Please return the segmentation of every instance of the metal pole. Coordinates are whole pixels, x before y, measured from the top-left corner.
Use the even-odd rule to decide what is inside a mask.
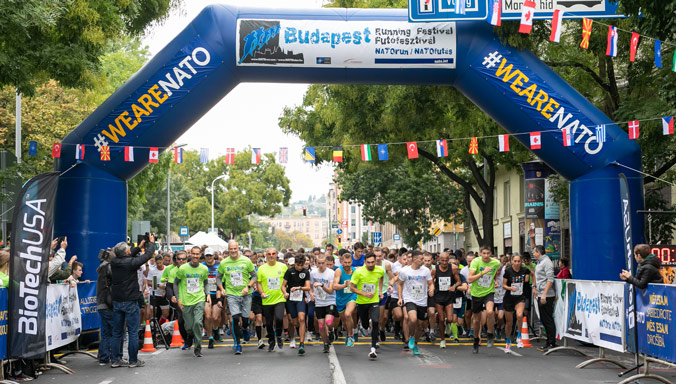
[[[15,151],[17,165],[21,163],[21,95],[17,89],[16,96],[16,108],[15,131]]]
[[[171,250],[170,244],[171,242],[170,221],[170,169],[169,167],[167,178],[167,217],[166,221],[167,225],[166,229],[167,239],[167,244],[168,250]]]

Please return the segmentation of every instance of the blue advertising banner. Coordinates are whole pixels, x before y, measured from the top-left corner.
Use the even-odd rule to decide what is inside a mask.
[[[8,293],[6,288],[0,288],[0,360],[7,359],[7,345],[8,323]]]
[[[673,332],[676,325],[672,316],[672,307],[668,304],[676,302],[676,286],[670,285],[660,285],[650,284],[646,289],[637,291],[637,322],[636,330],[638,334],[638,352],[674,363],[676,363],[676,332]]]
[[[77,286],[81,312],[82,326],[83,331],[100,328],[100,319],[98,315],[97,308],[96,281],[88,283],[79,283]]]
[[[621,210],[622,214],[625,268],[630,274],[634,275],[634,262],[631,211],[628,185],[627,180],[624,174],[619,174],[620,190]],[[625,287],[625,301],[626,347],[629,352],[635,353],[637,341],[636,329],[635,286],[628,283]]]

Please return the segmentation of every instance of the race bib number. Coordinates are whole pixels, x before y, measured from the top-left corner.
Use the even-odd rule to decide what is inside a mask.
[[[216,292],[217,288],[216,282],[216,278],[214,277],[210,277],[207,279],[208,289],[209,287],[209,292]]]
[[[327,294],[323,287],[316,287],[315,289],[315,293],[316,299],[321,300],[325,300],[327,295]]]
[[[482,276],[481,276],[479,280],[478,281],[479,286],[486,288],[490,288],[491,286],[492,275],[487,274]]]
[[[280,286],[279,277],[268,277],[267,280],[267,289],[270,290],[275,290],[280,289]]]
[[[462,306],[462,297],[457,297],[454,302],[453,307],[455,309],[460,309]]]
[[[198,293],[200,290],[199,278],[187,278],[187,293],[193,294],[194,293]]]
[[[303,291],[299,289],[290,293],[289,300],[292,301],[302,301],[303,297]]]
[[[364,283],[363,286],[362,291],[365,293],[375,293],[375,284],[368,284]]]
[[[241,271],[237,271],[235,272],[231,272],[230,275],[230,281],[232,286],[237,287],[242,286],[243,284],[243,278],[242,273]]]
[[[352,292],[350,288],[350,284],[351,284],[350,280],[346,280],[345,283],[346,283],[346,287],[343,289],[343,293],[346,294],[351,294]]]
[[[523,283],[521,282],[517,283],[512,283],[512,287],[516,287],[516,291],[512,291],[511,294],[513,296],[518,296],[523,295]]]
[[[417,285],[411,285],[411,290],[410,290],[412,298],[415,300],[420,300],[424,298],[424,287],[421,285],[415,284]]]
[[[449,291],[451,284],[451,277],[449,276],[445,276],[447,277],[439,277],[438,282],[440,292],[441,291]]]

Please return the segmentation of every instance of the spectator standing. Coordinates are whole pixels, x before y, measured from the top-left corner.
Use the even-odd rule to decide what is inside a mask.
[[[569,267],[570,260],[567,258],[563,257],[559,260],[559,264],[560,270],[556,277],[556,278],[563,279],[571,279],[572,277]]]
[[[97,270],[97,309],[101,322],[100,335],[99,354],[98,359],[101,366],[106,365],[110,363],[112,354],[111,347],[113,323],[113,307],[111,291],[112,283],[112,273],[110,259],[115,256],[110,249],[106,250],[102,250],[99,254],[100,264]]]
[[[640,289],[645,289],[649,283],[660,284],[664,283],[664,279],[660,273],[661,263],[660,259],[650,253],[650,246],[646,244],[639,244],[634,247],[634,255],[636,262],[639,264],[635,278],[629,272],[623,269],[620,275],[621,279],[635,286]]]
[[[9,283],[9,266],[10,254],[8,249],[2,249],[0,252],[0,287],[7,288]]]
[[[537,260],[537,264],[535,268],[535,286],[533,290],[533,295],[537,303],[541,320],[545,328],[547,339],[543,348],[538,350],[545,352],[552,348],[556,347],[556,329],[554,319],[554,310],[555,292],[553,288],[554,278],[554,267],[550,258],[545,255],[545,251],[543,245],[537,245],[534,249],[533,254]]]

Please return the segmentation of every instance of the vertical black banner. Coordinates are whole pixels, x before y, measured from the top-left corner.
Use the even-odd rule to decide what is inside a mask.
[[[634,268],[633,245],[632,232],[631,209],[629,197],[629,193],[627,180],[624,174],[619,174],[620,188],[621,207],[623,230],[625,269],[634,275]],[[625,315],[626,331],[625,340],[627,350],[632,353],[636,353],[637,336],[636,331],[636,303],[635,286],[631,284],[626,284],[625,293],[626,311]]]
[[[8,334],[9,356],[15,358],[37,358],[45,354],[45,306],[50,248],[52,238],[53,216],[59,177],[59,172],[51,172],[38,175],[27,182],[21,190],[14,209],[11,243],[9,298],[9,330]]]

